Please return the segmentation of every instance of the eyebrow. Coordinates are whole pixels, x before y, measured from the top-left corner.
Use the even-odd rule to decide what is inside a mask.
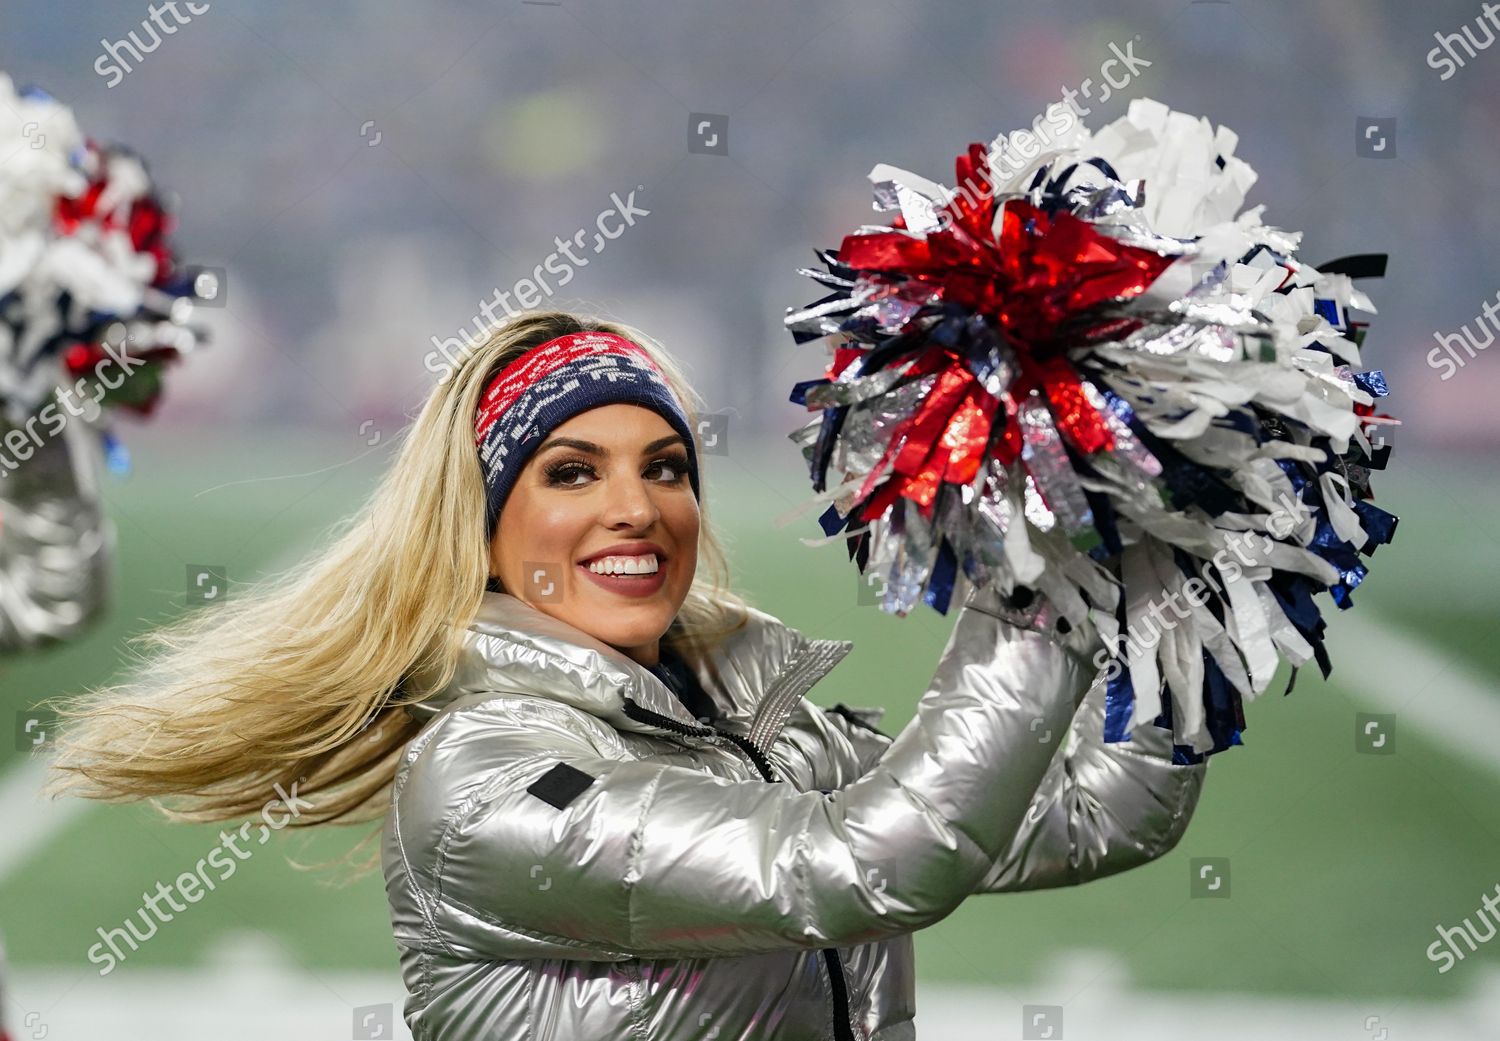
[[[559,436],[548,439],[537,450],[538,454],[551,448],[560,447],[570,447],[592,455],[605,456],[610,454],[604,447],[589,441],[568,437]],[[642,454],[648,454],[675,443],[686,443],[680,434],[675,433],[651,442],[643,447]]]

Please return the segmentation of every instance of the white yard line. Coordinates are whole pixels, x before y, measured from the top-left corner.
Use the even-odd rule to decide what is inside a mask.
[[[1122,963],[1111,955],[1077,951],[1045,970],[1038,985],[1024,989],[918,984],[917,1039],[1021,1038],[1025,1006],[1052,1006],[1043,1015],[1062,1018],[1053,1038],[1108,1038],[1112,1041],[1259,1041],[1365,1041],[1441,1038],[1445,1041],[1490,1041],[1500,1033],[1500,970],[1478,961],[1465,965],[1470,977],[1466,997],[1450,1002],[1392,998],[1354,999],[1303,998],[1224,991],[1146,991],[1129,987]],[[397,974],[320,971],[316,977],[289,969],[290,959],[253,937],[240,935],[215,954],[211,965],[199,970],[121,969],[104,978],[80,979],[77,968],[16,970],[6,1006],[16,1038],[108,1038],[120,1041],[263,1041],[317,1041],[361,1035],[410,1041],[400,1010],[406,995]],[[373,1016],[363,1034],[354,1030],[356,1016]],[[369,1029],[383,1020],[387,1027],[377,1034]]]
[[[98,804],[72,796],[49,800],[38,794],[47,772],[45,758],[27,754],[8,770],[0,771],[0,820],[4,825],[4,837],[0,844],[0,886],[33,854],[79,817],[95,808]],[[310,542],[287,547],[266,569],[269,573],[293,566],[310,546]]]
[[[1500,682],[1482,675],[1457,652],[1438,647],[1357,607],[1346,613],[1333,609],[1324,612],[1329,622],[1327,643],[1335,666],[1330,681],[1376,712],[1396,714],[1397,752],[1401,730],[1422,732],[1428,739],[1493,774],[1500,775]]]
[[[1063,1038],[1108,1037],[1115,1041],[1191,1041],[1210,1035],[1218,1041],[1259,1041],[1269,1034],[1283,1041],[1330,1041],[1442,1037],[1447,1041],[1482,1041],[1500,1036],[1500,970],[1477,959],[1460,967],[1469,980],[1468,997],[1452,1003],[1407,999],[1329,1000],[1227,992],[1148,992],[1129,988],[1124,967],[1108,956],[1078,954],[1026,989],[919,984],[918,1037],[923,1041],[952,1037],[1021,1037],[1022,1005],[1062,1006]],[[251,937],[229,942],[211,967],[191,971],[122,967],[103,979],[89,966],[12,968],[5,995],[6,1024],[17,1038],[48,1036],[195,1041],[206,1036],[232,1041],[277,1037],[283,1041],[319,1041],[351,1035],[355,1006],[391,1005],[393,1031],[380,1036],[410,1041],[400,1015],[404,992],[398,975],[320,970],[315,974],[288,971],[289,963]],[[1329,645],[1340,687],[1373,711],[1397,714],[1398,732],[1413,730],[1489,772],[1500,775],[1500,683],[1488,679],[1460,658],[1362,610],[1345,613],[1330,610]],[[0,843],[0,883],[93,804],[77,799],[43,800],[38,794],[46,762],[30,757],[0,776],[0,821],[5,821],[5,841]]]
[[[46,799],[38,793],[47,773],[46,759],[29,756],[0,775],[0,821],[4,822],[5,839],[0,844],[0,886],[34,853],[52,841],[54,837],[79,817],[95,808],[92,803],[73,797]]]

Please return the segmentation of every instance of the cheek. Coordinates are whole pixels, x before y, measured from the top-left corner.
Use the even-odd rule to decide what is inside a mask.
[[[507,503],[505,523],[499,536],[503,568],[514,575],[526,564],[560,565],[566,571],[589,528],[590,518],[564,502],[535,500],[518,505],[519,509],[512,512]]]
[[[684,560],[695,560],[700,524],[700,516],[695,504],[690,504],[682,508],[665,514],[663,518],[671,532],[679,555]]]
[[[554,502],[534,509],[529,520],[530,534],[527,539],[537,552],[544,553],[540,559],[570,564],[593,523],[592,515],[566,503]]]

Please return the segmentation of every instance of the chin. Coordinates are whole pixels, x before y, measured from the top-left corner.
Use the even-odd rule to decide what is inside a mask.
[[[591,620],[594,624],[586,629],[591,635],[614,646],[638,646],[659,639],[669,627],[674,616],[663,606],[653,611],[643,608],[636,608],[628,619],[615,616],[600,624],[597,618]]]
[[[576,628],[612,645],[636,646],[659,638],[670,625],[676,614],[676,608],[665,599],[652,598],[648,601],[633,603],[622,598],[608,597],[591,597],[586,603],[575,609],[567,620]]]

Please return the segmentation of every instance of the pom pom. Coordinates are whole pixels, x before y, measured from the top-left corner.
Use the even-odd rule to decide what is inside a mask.
[[[218,295],[213,273],[179,265],[168,240],[175,224],[140,158],[123,146],[102,144],[81,135],[71,110],[35,87],[16,91],[9,77],[0,72],[0,147],[10,156],[0,167],[0,408],[11,425],[22,425],[63,387],[83,401],[68,409],[89,416],[88,403],[150,415],[157,407],[164,368],[207,339],[203,330],[189,323],[194,304]]]
[[[1397,518],[1371,505],[1370,470],[1384,467],[1389,451],[1376,431],[1395,420],[1373,407],[1388,388],[1380,371],[1358,371],[1364,328],[1349,312],[1375,310],[1353,279],[1383,273],[1384,256],[1354,257],[1314,267],[1295,256],[1301,235],[1263,225],[1260,207],[1240,212],[1256,173],[1234,154],[1235,134],[1151,100],[1136,100],[1123,117],[1093,135],[1079,124],[1020,170],[999,161],[1016,150],[972,144],[957,160],[953,189],[881,164],[871,171],[876,210],[897,211],[890,225],[861,227],[818,256],[824,269],[802,269],[831,292],[785,318],[797,343],[828,338],[832,357],[822,377],[795,385],[790,399],[821,415],[791,435],[807,459],[827,539],[844,538],[861,571],[883,579],[882,609],[902,616],[923,602],[945,614],[960,576],[1017,601],[1039,593],[1049,620],[1094,625],[1106,648],[1095,662],[1109,673],[1105,739],[1117,742],[1143,722],[1172,728],[1180,762],[1194,762],[1241,741],[1242,701],[1266,690],[1281,659],[1330,671],[1316,591],[1346,609],[1376,545],[1391,541]]]
[[[149,416],[158,404],[164,368],[205,340],[205,332],[189,323],[194,303],[218,296],[213,273],[179,266],[169,243],[173,219],[154,190],[144,163],[127,149],[85,139],[68,108],[34,87],[16,92],[9,77],[0,72],[0,250],[0,590],[0,655],[71,638],[93,623],[104,608],[116,532],[105,513],[97,474],[105,466],[117,474],[128,469],[129,454],[109,429],[106,417],[122,409]]]

